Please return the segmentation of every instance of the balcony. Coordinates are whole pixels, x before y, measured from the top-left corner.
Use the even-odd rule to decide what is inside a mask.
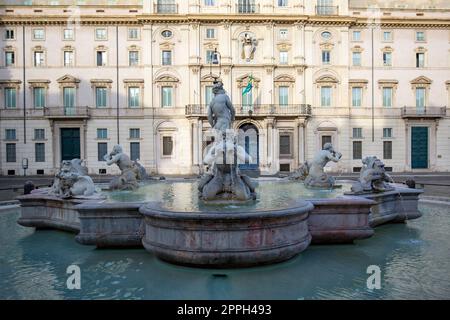
[[[434,119],[442,118],[446,116],[446,107],[426,107],[422,108],[412,107],[407,107],[405,106],[402,110],[401,112],[402,118],[419,119],[421,118]]]
[[[50,119],[59,120],[87,119],[90,118],[90,114],[89,109],[87,106],[73,107],[50,107],[44,108],[44,117]]]
[[[339,7],[337,6],[316,6],[316,15],[327,16],[339,15]]]
[[[255,105],[251,106],[245,105],[234,105],[236,112],[236,117],[265,117],[269,116],[282,117],[296,117],[301,116],[308,117],[312,114],[310,105],[304,104],[282,105],[272,104],[267,105]],[[186,105],[186,116],[193,117],[206,117],[208,105]]]
[[[260,12],[260,8],[259,4],[254,4],[246,3],[248,4],[243,3],[245,4],[237,4],[236,7],[236,12],[242,14],[253,14],[258,13]]]
[[[154,4],[154,12],[160,14],[177,14],[178,12],[178,4]]]

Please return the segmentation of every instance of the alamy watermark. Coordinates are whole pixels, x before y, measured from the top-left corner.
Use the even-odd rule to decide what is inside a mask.
[[[72,290],[80,290],[81,288],[81,270],[79,266],[77,265],[71,265],[67,267],[66,272],[69,276],[67,279],[66,283],[67,289]]]
[[[370,275],[367,279],[366,284],[366,285],[369,290],[375,290],[373,289],[380,290],[381,288],[381,270],[379,266],[375,265],[371,265],[367,267],[366,273]]]

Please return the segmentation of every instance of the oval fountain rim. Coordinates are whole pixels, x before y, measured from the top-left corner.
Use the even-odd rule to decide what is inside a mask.
[[[140,207],[139,212],[145,216],[164,218],[171,218],[175,219],[179,218],[188,219],[201,219],[234,220],[240,220],[248,218],[270,218],[296,215],[294,214],[306,215],[313,210],[314,206],[312,202],[303,199],[290,201],[290,205],[286,208],[269,210],[265,209],[253,209],[238,211],[226,212],[225,210],[221,212],[215,212],[211,210],[199,211],[181,211],[173,210],[161,207],[162,202],[154,201],[145,203]]]

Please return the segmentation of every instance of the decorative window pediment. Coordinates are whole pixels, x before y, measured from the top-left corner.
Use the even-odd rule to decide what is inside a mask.
[[[162,75],[158,77],[157,77],[155,81],[159,86],[175,86],[179,83],[179,79],[171,75]]]
[[[204,44],[204,48],[208,50],[215,50],[218,46],[218,42],[214,41],[208,41],[210,42],[205,42]]]
[[[276,86],[291,86],[295,81],[295,79],[289,75],[279,75],[281,76],[277,76],[274,80]]]
[[[144,86],[144,79],[124,79],[124,84],[126,88],[131,87],[139,87],[143,88]]]
[[[0,80],[0,86],[2,87],[17,88],[17,89],[21,86],[19,85],[23,82],[20,80]]]
[[[100,46],[96,46],[95,49],[97,51],[104,51],[108,50],[108,47],[107,47],[103,45],[98,45]]]
[[[424,87],[429,88],[432,83],[432,80],[424,76],[419,76],[411,81],[412,89],[414,89],[418,87]]]
[[[317,79],[316,79],[315,83],[319,85],[319,86],[324,85],[334,85],[334,86],[338,84],[339,83],[338,79],[331,75],[326,75],[322,76]]]
[[[365,50],[360,46],[355,46],[350,50],[353,52],[362,52]]]
[[[291,49],[292,45],[292,44],[286,42],[282,42],[277,44],[277,47],[279,51],[289,51]]]
[[[71,85],[78,86],[78,85],[80,82],[80,80],[70,75],[65,75],[56,80],[61,85],[59,86],[66,85]]]
[[[385,47],[381,49],[383,53],[384,52],[393,52],[394,50],[392,47],[388,46]]]
[[[31,79],[33,80],[28,80],[28,85],[29,83],[30,88],[40,87],[44,87],[44,88],[48,89],[49,85],[51,81],[50,80],[40,79]]]
[[[248,85],[249,77],[251,76],[247,75],[245,75],[241,77],[237,78],[238,88],[246,87]],[[256,89],[257,88],[259,87],[260,79],[257,78],[253,76],[253,83]]]
[[[326,42],[328,43],[321,43],[320,46],[321,50],[327,50],[331,51],[334,47],[334,44],[330,43]]]
[[[140,49],[140,47],[136,45],[132,45],[128,47],[127,50],[130,51],[139,51]]]
[[[113,81],[109,79],[92,79],[90,80],[91,84],[91,87],[104,87],[111,88]]]
[[[418,53],[426,53],[427,51],[427,49],[423,47],[419,47],[415,49],[415,52]]]
[[[209,75],[206,75],[201,78],[201,82],[204,82],[211,83],[217,80],[218,81],[222,81],[222,80],[218,75],[212,74],[213,75],[207,74]]]
[[[349,82],[349,87],[362,87],[367,88],[368,80],[364,79],[350,79]]]
[[[388,87],[390,87],[397,88],[398,82],[399,84],[398,80],[390,79],[379,79],[378,82],[379,88]]]
[[[163,50],[172,50],[174,47],[174,43],[167,41],[163,42],[161,42],[160,45],[160,49]]]

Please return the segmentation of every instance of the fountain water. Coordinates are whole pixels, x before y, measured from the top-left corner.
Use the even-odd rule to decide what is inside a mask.
[[[152,181],[140,186],[137,182],[142,176],[142,167],[124,154],[119,146],[114,147],[113,152],[106,157],[109,165],[116,163],[122,171],[121,176],[113,180],[108,191],[90,196],[86,193],[93,188],[72,188],[55,196],[48,190],[34,191],[29,195],[19,197],[22,207],[22,216],[19,220],[19,224],[39,228],[49,227],[79,232],[75,239],[83,244],[101,247],[128,247],[143,246],[150,252],[162,259],[173,263],[205,267],[237,267],[269,264],[289,259],[306,249],[310,243],[350,243],[355,240],[368,238],[374,234],[373,226],[390,221],[404,221],[403,217],[398,215],[400,206],[405,206],[408,219],[420,217],[420,213],[417,209],[419,190],[394,188],[384,182],[389,179],[383,164],[375,157],[367,158],[359,180],[346,195],[342,191],[351,188],[343,182],[342,189],[336,188],[335,178],[324,172],[324,166],[330,161],[338,162],[342,155],[333,149],[332,144],[327,144],[304,169],[309,171],[304,183],[283,181],[262,183],[257,187],[253,180],[239,172],[239,162],[248,157],[244,149],[237,144],[231,125],[234,119],[235,110],[221,83],[214,84],[214,97],[208,109],[208,119],[217,138],[204,159],[210,170],[197,181],[191,182]],[[60,173],[60,186],[73,182],[72,175],[68,175]],[[76,195],[81,191],[85,192],[82,197]],[[167,188],[166,192],[157,192],[162,188]]]

